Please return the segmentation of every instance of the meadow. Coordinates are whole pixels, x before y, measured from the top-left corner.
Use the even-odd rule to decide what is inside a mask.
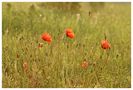
[[[80,11],[72,12],[56,9],[53,7],[49,9],[44,9],[43,5],[38,6],[39,3],[4,3],[3,1],[2,6],[2,87],[5,88],[130,88],[131,86],[131,3],[105,3],[104,7],[98,8],[94,6],[90,8],[88,4],[84,3],[79,3],[81,4]],[[46,32],[51,35],[52,39],[51,43],[48,43],[41,38],[41,35]],[[110,49],[103,49],[100,42],[106,38],[110,44]],[[74,38],[67,37],[65,31],[67,28],[71,28],[75,36]],[[95,10],[92,9],[95,8]]]

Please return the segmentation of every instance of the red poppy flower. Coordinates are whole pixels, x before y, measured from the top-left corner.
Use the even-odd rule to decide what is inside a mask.
[[[81,67],[85,69],[87,69],[89,65],[89,63],[85,60],[81,63]]]
[[[43,40],[48,42],[49,44],[52,40],[52,37],[47,33],[43,33],[41,37]]]
[[[75,36],[71,28],[67,28],[69,29],[66,29],[66,36],[70,38],[74,38]]]
[[[101,43],[101,47],[104,49],[110,49],[110,45],[108,41],[106,40],[102,40]]]
[[[67,28],[66,31],[66,33],[72,33],[73,32],[71,28]]]

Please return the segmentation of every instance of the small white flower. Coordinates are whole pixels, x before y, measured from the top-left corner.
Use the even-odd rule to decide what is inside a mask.
[[[42,17],[42,14],[38,15],[41,17]]]

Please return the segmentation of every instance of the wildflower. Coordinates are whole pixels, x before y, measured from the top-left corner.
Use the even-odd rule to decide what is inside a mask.
[[[81,67],[85,69],[87,69],[89,65],[89,63],[85,60],[81,63]]]
[[[26,73],[28,70],[28,63],[26,62],[23,63],[23,68]]]
[[[42,14],[38,15],[41,17],[42,17]]]
[[[70,38],[74,38],[75,36],[71,28],[67,28],[69,29],[66,29],[66,36]]]
[[[43,33],[41,37],[43,40],[49,43],[52,41],[52,37],[47,33]]]
[[[106,40],[102,40],[101,43],[101,47],[104,49],[110,49],[110,45],[108,41]]]

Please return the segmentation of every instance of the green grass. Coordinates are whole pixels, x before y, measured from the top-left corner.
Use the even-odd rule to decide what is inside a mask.
[[[76,13],[69,13],[60,11],[56,12],[35,6],[35,11],[33,8],[29,9],[31,3],[11,3],[11,7],[6,5],[8,3],[3,3],[2,20],[2,74],[2,87],[5,88],[9,87],[11,88],[15,87],[26,88],[32,87],[45,88],[74,88],[72,87],[81,88],[100,88],[98,87],[107,88],[131,88],[131,3],[106,3],[105,7],[97,13],[93,13],[90,17],[84,10],[87,8],[81,8],[84,9],[81,13],[80,11],[81,16],[79,21],[76,21]],[[106,33],[107,38],[111,45],[111,49],[107,50],[103,50],[101,47],[101,42],[104,38],[104,33]],[[40,38],[40,37],[43,32],[47,32],[51,34],[52,38],[52,43],[48,44]],[[71,39],[67,38],[65,34],[65,29],[69,27],[72,28],[75,34],[75,38]],[[83,69],[80,64],[86,59],[90,64],[87,69]],[[24,61],[28,63],[28,70],[29,71],[25,72],[23,66]],[[42,48],[38,48],[38,43],[44,43]],[[16,5],[21,5],[20,7]],[[96,65],[92,64],[96,63]]]

